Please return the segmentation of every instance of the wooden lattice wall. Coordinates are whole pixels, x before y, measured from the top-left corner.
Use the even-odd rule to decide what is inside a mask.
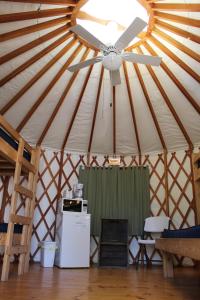
[[[121,161],[122,165],[127,166],[148,165],[150,170],[151,211],[151,215],[169,215],[171,219],[171,228],[184,228],[195,224],[195,210],[193,176],[191,169],[191,155],[190,151],[180,151],[172,153],[164,153],[156,155],[146,155],[141,157],[135,156],[121,157]],[[108,156],[96,155],[90,156],[89,160],[87,155],[72,154],[56,152],[45,150],[41,152],[41,157],[37,190],[37,197],[34,222],[31,253],[34,260],[40,260],[39,242],[43,240],[50,240],[54,239],[55,229],[55,219],[58,194],[67,188],[71,188],[78,178],[79,166],[85,165],[89,162],[90,166],[104,166],[108,165]],[[134,261],[138,250],[137,241],[137,237],[130,237],[130,262]],[[5,192],[6,196],[5,211],[4,220],[7,221],[7,214],[9,207],[12,188],[12,177]],[[97,251],[98,239],[94,236],[91,243],[91,256],[94,262],[97,258]],[[0,201],[2,201],[3,190],[3,186],[6,186],[6,178],[0,178]],[[24,200],[23,197],[18,201],[18,209],[19,213],[23,213],[23,208]],[[151,254],[151,258],[157,258],[159,254],[154,251]],[[27,179],[21,178],[23,182]]]

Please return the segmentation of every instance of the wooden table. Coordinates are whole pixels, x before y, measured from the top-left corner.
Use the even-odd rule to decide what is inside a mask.
[[[161,251],[163,255],[163,269],[164,277],[169,278],[173,278],[174,276],[173,263],[172,258],[173,254],[174,254],[191,258],[195,260],[200,260],[200,238],[159,238],[161,239],[156,239],[155,247]]]

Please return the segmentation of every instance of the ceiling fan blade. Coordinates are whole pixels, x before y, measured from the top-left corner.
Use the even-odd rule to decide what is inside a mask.
[[[110,71],[110,74],[111,82],[113,86],[121,84],[120,71],[118,70],[114,71]]]
[[[88,43],[101,50],[106,49],[107,47],[104,43],[99,40],[84,28],[80,25],[76,25],[72,27],[71,26],[70,31],[74,31],[73,32],[81,37],[87,41]]]
[[[80,63],[76,64],[73,65],[68,68],[69,71],[72,72],[76,71],[80,69],[84,68],[88,66],[102,61],[103,57],[104,56],[97,56],[97,57],[89,59]]]
[[[147,23],[143,21],[143,20],[139,18],[135,18],[135,19],[131,24],[124,32],[120,37],[115,44],[115,47],[120,50],[123,50],[137,35],[138,34],[142,31],[147,24]]]
[[[155,66],[159,66],[161,62],[162,58],[157,56],[143,55],[138,54],[134,53],[128,53],[126,52],[121,55],[121,57],[125,60],[131,62],[145,64],[149,64]]]

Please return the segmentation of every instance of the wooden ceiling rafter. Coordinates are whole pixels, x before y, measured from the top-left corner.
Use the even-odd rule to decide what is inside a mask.
[[[0,17],[0,23],[4,23],[20,21],[29,20],[35,19],[52,17],[61,15],[65,16],[73,14],[72,13],[72,8],[70,7],[66,7],[68,8],[60,8],[52,9],[38,10],[22,12],[17,13],[5,14],[1,14]]]
[[[34,104],[26,114],[22,121],[20,123],[17,127],[16,130],[19,132],[23,129],[27,122],[27,121],[31,119],[31,118],[38,108],[40,106],[47,96],[52,89],[59,80],[73,60],[80,52],[83,47],[83,45],[81,44],[77,46],[77,47],[66,61],[64,64],[56,74],[44,90],[40,96],[36,101]]]
[[[177,27],[170,24],[166,22],[159,20],[161,19],[156,19],[155,21],[155,25],[159,25],[157,26],[161,27],[166,30],[183,37],[199,44],[200,42],[200,37],[197,35],[190,32]]]
[[[33,78],[26,83],[24,87],[18,91],[18,92],[4,107],[0,110],[0,114],[4,115],[25,93],[33,86],[33,84],[37,82],[53,65],[64,55],[77,43],[77,40],[75,38],[67,44],[63,49],[58,52],[56,56],[51,59]]]
[[[184,70],[193,78],[199,83],[200,83],[200,76],[190,67],[181,59],[176,55],[167,47],[152,35],[150,36],[149,37],[149,41],[150,41],[155,45],[163,52],[169,57]]]
[[[14,50],[0,57],[0,65],[1,65],[30,50],[56,37],[57,36],[62,34],[66,32],[66,30],[67,32],[69,27],[66,25],[64,25],[44,35],[43,35],[36,39]]]
[[[146,67],[150,74],[157,87],[163,98],[165,102],[172,114],[182,133],[189,146],[189,148],[193,149],[193,145],[191,140],[184,126],[172,104],[166,92],[155,73],[153,69],[150,65],[146,65]],[[139,54],[144,54],[139,46],[137,49]]]
[[[100,97],[101,90],[102,86],[104,71],[104,69],[103,65],[102,65],[100,74],[98,87],[97,91],[97,95],[96,98],[94,111],[93,115],[91,131],[90,130],[90,135],[88,147],[88,154],[90,154],[92,145],[94,131],[96,120],[96,119],[98,108]]]
[[[64,149],[66,145],[72,128],[77,114],[79,108],[84,94],[86,88],[89,81],[90,76],[94,65],[92,65],[90,66],[85,79],[80,93],[79,96],[78,101],[77,103],[68,127],[67,132],[64,138],[61,149]],[[97,56],[98,51],[95,51],[93,57]]]
[[[164,71],[174,83],[185,97],[197,112],[198,113],[200,114],[200,108],[196,101],[195,100],[186,89],[184,86],[177,78],[165,63],[162,61],[160,65]],[[154,49],[149,45],[150,44],[146,42],[145,41],[144,46],[148,51],[151,55],[157,56],[158,55]]]
[[[0,1],[13,2],[25,3],[48,4],[55,5],[72,6],[76,6],[77,4],[77,0],[0,0]]]
[[[141,73],[137,64],[133,64],[134,68],[141,86],[145,99],[151,114],[156,130],[160,140],[160,142],[162,146],[163,150],[167,150],[167,148],[162,132],[157,119],[153,106],[151,102],[151,100],[148,92],[143,79]]]
[[[37,142],[37,145],[41,145],[48,131],[52,125],[55,118],[60,109],[61,109],[62,105],[64,102],[68,93],[72,86],[79,72],[79,70],[77,71],[75,71],[67,84],[61,96],[48,121],[39,138]],[[80,61],[81,62],[82,62],[86,59],[88,55],[91,50],[88,48],[87,47]]]
[[[112,101],[113,99],[112,103],[113,101],[112,105],[113,111],[112,109],[113,113],[113,153],[115,156],[116,152],[116,88],[114,85],[112,88]]]
[[[171,11],[188,12],[200,12],[200,4],[196,4],[192,3],[188,4],[184,3],[152,3],[151,6],[152,10],[155,11]]]
[[[70,23],[70,19],[67,15],[67,17],[63,17],[54,19],[44,22],[39,23],[25,27],[12,31],[1,34],[0,35],[0,42],[3,42],[29,34],[51,28],[60,24],[65,24]]]
[[[42,50],[21,65],[10,73],[0,80],[0,87],[2,86],[12,79],[20,73],[39,60],[44,56],[49,53],[54,49],[61,45],[62,43],[66,42],[69,38],[73,36],[73,33],[69,32],[64,35]]]
[[[180,42],[176,40],[155,26],[152,32],[154,33],[166,41],[171,44],[178,49],[197,61],[200,62],[200,55]]]
[[[173,14],[164,13],[159,11],[155,11],[157,12],[154,12],[154,17],[157,19],[161,19],[159,18],[166,20],[181,24],[199,28],[200,26],[200,20],[196,19],[194,19],[177,15]]]
[[[134,127],[135,134],[137,145],[139,156],[141,156],[141,149],[139,137],[137,124],[136,119],[135,111],[133,103],[133,99],[130,86],[130,82],[129,81],[127,67],[125,62],[123,62],[123,68],[125,76],[125,78],[127,89],[129,102],[131,110],[132,119]]]

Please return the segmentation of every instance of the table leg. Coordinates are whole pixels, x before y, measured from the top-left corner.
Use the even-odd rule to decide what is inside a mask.
[[[172,278],[174,277],[174,273],[173,266],[172,256],[171,254],[164,251],[162,252],[163,258],[163,273],[165,278]]]

